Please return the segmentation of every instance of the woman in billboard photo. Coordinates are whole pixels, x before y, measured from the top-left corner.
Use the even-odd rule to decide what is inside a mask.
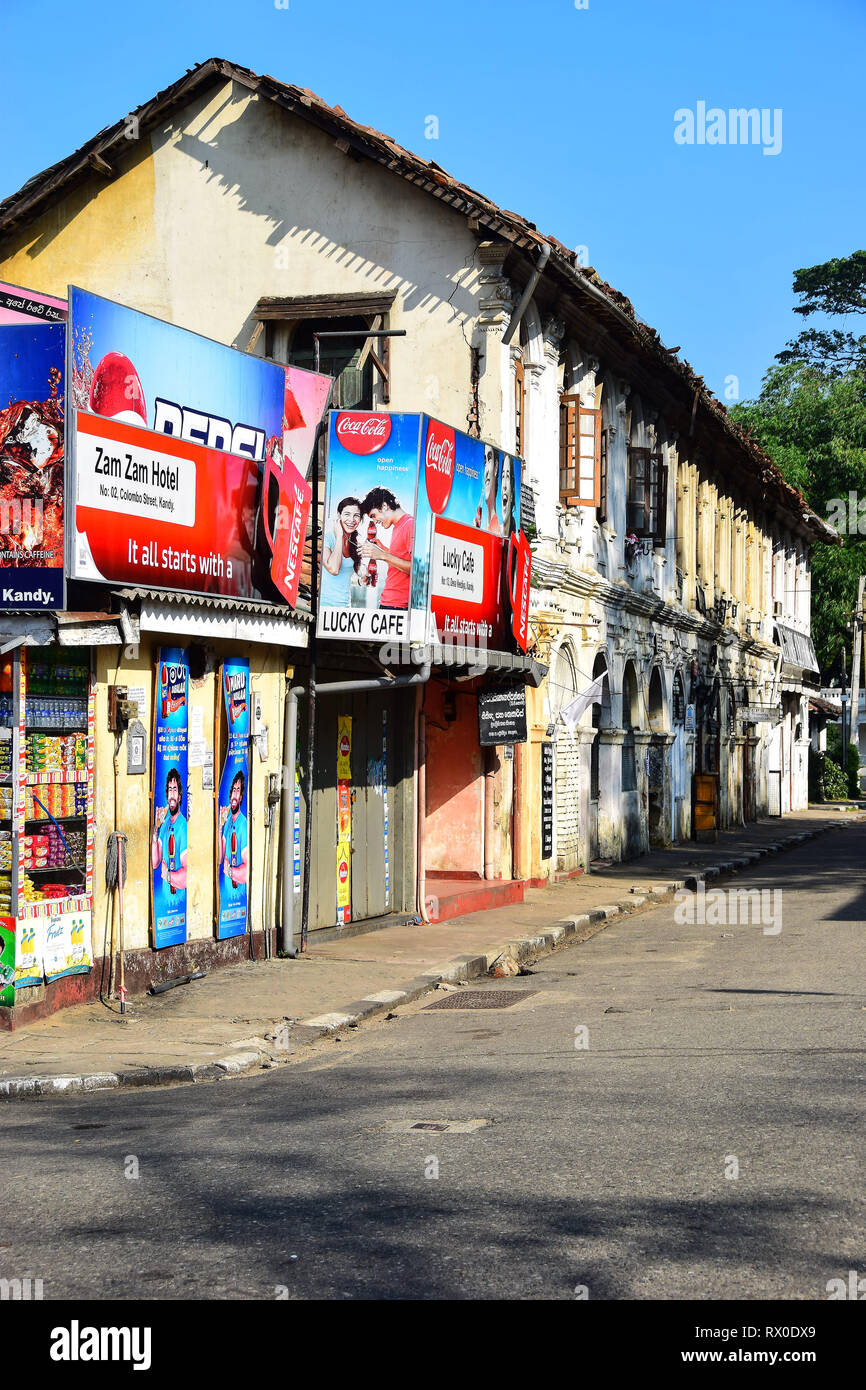
[[[361,504],[358,498],[348,495],[338,503],[335,517],[324,532],[323,540],[320,601],[323,606],[348,607],[350,603],[352,581],[359,573],[361,562],[358,534],[361,518]]]
[[[500,532],[507,542],[509,538],[517,530],[516,511],[516,493],[514,460],[512,456],[503,452],[501,456],[501,471],[500,496],[502,519]]]
[[[495,535],[502,534],[496,508],[497,499],[498,459],[497,451],[491,445],[484,445],[484,469],[482,498],[476,513],[475,526]]]

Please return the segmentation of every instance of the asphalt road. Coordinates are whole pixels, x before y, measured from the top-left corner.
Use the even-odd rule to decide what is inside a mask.
[[[562,948],[523,977],[483,985],[485,991],[520,993],[513,1007],[480,1010],[428,1009],[423,1000],[390,1019],[324,1043],[278,1070],[210,1085],[8,1104],[0,1112],[3,1229],[0,1276],[43,1278],[45,1299],[495,1298],[544,1299],[826,1299],[827,1280],[865,1272],[862,1097],[866,992],[864,828],[857,826],[777,857],[723,885],[781,890],[782,923],[678,922],[670,904],[616,923],[583,945]],[[483,1120],[462,1130],[410,1127]],[[726,916],[740,914],[725,895]]]

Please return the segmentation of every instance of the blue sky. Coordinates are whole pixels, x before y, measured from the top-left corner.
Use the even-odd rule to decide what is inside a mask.
[[[591,0],[580,10],[572,0],[437,0],[436,4],[375,0],[365,7],[345,0],[290,0],[284,9],[272,0],[155,0],[138,11],[96,0],[84,9],[57,1],[3,0],[4,69],[0,116],[0,197],[6,195],[209,56],[218,55],[303,86],[425,156],[572,247],[587,246],[589,263],[634,302],[637,313],[685,356],[723,400],[728,377],[737,376],[741,398],[753,396],[772,357],[804,323],[792,313],[792,270],[861,248],[866,240],[863,87],[866,11],[862,0],[733,0],[713,5],[687,0]],[[673,113],[701,102],[708,107],[782,110],[782,148],[775,156],[754,145],[677,145]],[[438,139],[425,139],[429,115],[439,119]]]

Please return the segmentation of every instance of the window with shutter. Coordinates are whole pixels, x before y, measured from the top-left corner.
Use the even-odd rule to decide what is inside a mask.
[[[664,543],[666,532],[667,468],[660,454],[655,454],[647,447],[629,446],[628,459],[627,529],[639,537],[651,539],[658,544]]]
[[[598,507],[600,502],[601,436],[601,411],[583,408],[577,395],[565,394],[560,399],[560,498],[569,506]]]
[[[606,522],[608,517],[608,433],[607,429],[602,429],[600,436],[599,469],[599,499],[597,507],[597,520],[601,523]]]

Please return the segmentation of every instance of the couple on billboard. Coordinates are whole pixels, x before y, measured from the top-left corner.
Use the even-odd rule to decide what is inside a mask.
[[[337,504],[335,517],[324,532],[320,600],[323,606],[354,607],[406,610],[409,604],[414,534],[414,517],[403,509],[394,493],[388,488],[376,486],[368,492],[362,501],[354,496],[343,497]],[[378,541],[379,527],[389,533],[390,542],[387,548]],[[386,566],[384,584],[379,573],[380,565]]]

